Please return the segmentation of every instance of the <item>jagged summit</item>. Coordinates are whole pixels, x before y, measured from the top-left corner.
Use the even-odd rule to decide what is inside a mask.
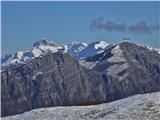
[[[95,49],[105,49],[109,44],[107,42],[103,41],[98,41],[90,43],[93,45]]]
[[[75,41],[71,43],[67,46],[72,46],[80,44],[84,46],[88,46],[88,44],[84,42],[79,42]]]
[[[79,53],[88,47],[88,44],[83,42],[72,42],[72,43],[68,45],[68,53],[72,56],[76,58],[79,56]]]
[[[43,38],[39,40],[34,43],[32,48],[28,50],[24,51],[19,51],[13,55],[8,55],[2,56],[1,61],[2,69],[7,66],[16,66],[22,64],[29,61],[30,60],[40,56],[47,53],[52,52],[54,53],[60,51],[66,53],[68,53],[73,57],[79,60],[85,59],[91,56],[96,56],[94,55],[100,54],[107,50],[107,49],[111,49],[113,46],[118,45],[122,46],[125,44],[137,45],[137,44],[134,43],[130,41],[124,41],[113,45],[108,43],[104,41],[96,41],[89,44],[88,44],[84,42],[72,42],[71,44],[67,45],[62,45],[64,46],[59,45],[52,41],[47,40],[44,36]],[[150,48],[152,47],[145,47],[143,46],[141,47],[149,49],[151,51],[155,51],[159,53],[160,53],[160,49]],[[138,45],[139,46],[141,46],[142,45]]]
[[[33,47],[37,47],[42,45],[55,46],[56,44],[52,41],[47,40],[44,36],[43,38],[38,41],[34,42]]]
[[[69,45],[68,53],[72,55],[71,56],[75,57],[77,59],[83,59],[96,54],[99,53],[103,52],[108,46],[109,44],[104,41],[95,41],[97,42],[93,42],[89,44],[83,43],[85,42],[80,43],[76,42],[78,43],[73,43]]]
[[[38,41],[37,41],[34,43],[32,48],[28,50],[24,51],[19,51],[17,52],[13,55],[7,55],[1,58],[2,69],[6,67],[13,67],[13,68],[25,63],[33,59],[42,55],[50,52],[54,53],[59,51],[59,50],[63,48],[60,46],[59,46],[52,41],[49,41],[45,38],[43,38],[41,39]]]

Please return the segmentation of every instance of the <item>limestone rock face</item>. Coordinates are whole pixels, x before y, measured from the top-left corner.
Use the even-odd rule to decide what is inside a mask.
[[[43,107],[55,106],[62,105],[69,105],[86,104],[94,102],[105,101],[106,99],[104,82],[98,72],[91,70],[89,70],[79,65],[79,62],[71,57],[67,54],[64,54],[60,52],[55,53],[50,53],[43,56],[37,58],[17,68],[13,69],[7,69],[1,73],[1,78],[2,96],[1,101],[2,99],[2,116],[4,116],[16,114],[33,109]]]
[[[123,98],[131,95],[156,91],[160,91],[160,53],[159,55],[157,51],[152,51],[144,47],[134,44],[126,42],[123,42],[123,43],[113,46],[109,48],[102,53],[94,56],[88,57],[82,65],[89,68],[90,69],[97,71],[100,73],[105,83],[106,89],[106,97],[110,100],[115,100]],[[90,68],[88,67],[93,66]]]

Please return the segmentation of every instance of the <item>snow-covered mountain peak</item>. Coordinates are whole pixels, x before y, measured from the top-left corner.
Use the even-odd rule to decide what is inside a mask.
[[[86,46],[87,48],[88,44],[84,42],[75,42],[77,41],[73,42],[67,46],[71,46],[69,47],[74,46],[80,45],[78,46],[82,45],[80,46]]]
[[[126,44],[126,45],[130,43],[132,44],[136,44],[135,43],[129,42],[124,41],[117,44],[111,45],[113,44],[108,44],[107,42],[103,41],[98,41],[88,44],[84,42],[72,42],[72,43],[68,45],[64,45],[60,46],[55,43],[55,42],[47,40],[45,37],[34,43],[32,48],[28,50],[24,51],[18,51],[16,54],[12,55],[6,55],[1,58],[1,63],[2,67],[13,65],[22,64],[34,58],[50,52],[54,53],[60,51],[64,53],[68,53],[73,57],[74,57],[79,60],[81,59],[81,60],[91,56],[93,56],[97,54],[100,54],[109,49],[112,49],[115,45],[115,47],[112,52],[114,53],[111,53],[116,55],[114,56],[120,56],[122,51],[120,48],[121,45]],[[156,51],[159,53],[160,53],[160,49],[153,48],[149,46],[147,46],[145,47],[152,51]],[[105,55],[107,53],[104,53],[104,57]],[[100,60],[101,60],[101,58],[97,59]]]
[[[19,51],[17,52],[13,55],[6,56],[2,57],[2,60],[1,61],[2,67],[8,66],[12,66],[14,67],[18,65],[23,64],[28,61],[35,58],[47,53],[51,52],[53,53],[58,52],[58,51],[63,49],[63,47],[61,46],[56,45],[53,41],[49,41],[45,38],[40,39],[42,40],[37,41],[34,43],[32,48],[28,50],[24,51]]]
[[[84,42],[72,42],[72,43],[68,45],[68,49],[77,49],[78,51],[77,52],[82,50],[88,46],[88,44]]]
[[[109,44],[104,41],[101,41],[93,42],[90,44],[88,44],[84,42],[72,42],[71,44],[67,45],[60,46],[55,43],[55,42],[47,40],[47,39],[43,37],[43,38],[35,42],[34,43],[32,48],[28,50],[24,51],[19,51],[13,55],[6,56],[2,57],[1,62],[2,66],[6,66],[15,65],[13,66],[17,65],[22,64],[32,59],[40,56],[49,52],[50,52],[54,53],[59,51],[59,50],[65,53],[69,53],[72,56],[78,59],[82,59],[96,54],[99,53],[103,52],[104,50]]]
[[[43,38],[38,41],[36,41],[33,45],[33,47],[46,46],[44,45],[51,46],[55,46],[56,44],[52,41],[50,41],[43,37]]]
[[[160,48],[154,48],[148,45],[143,46],[152,51],[157,51],[160,55]]]
[[[72,56],[78,59],[83,59],[96,54],[99,53],[103,52],[109,44],[104,41],[95,41],[97,42],[93,42],[89,44],[87,44],[83,42],[79,43],[81,42],[74,42],[68,45],[68,53]]]
[[[87,44],[83,42],[72,42],[72,43],[68,45],[68,50],[66,51],[70,52],[68,53],[75,57],[77,57],[81,51],[82,51],[88,47],[88,44]]]
[[[25,51],[18,51],[14,56],[15,59],[20,59],[21,60],[23,56],[24,52]]]
[[[105,49],[109,44],[104,41],[99,41],[94,43],[95,45],[95,49],[102,48],[100,49]]]

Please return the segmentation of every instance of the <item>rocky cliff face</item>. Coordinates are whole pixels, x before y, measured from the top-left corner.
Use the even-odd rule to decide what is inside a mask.
[[[4,116],[16,114],[36,108],[53,106],[62,105],[72,105],[81,104],[104,101],[106,100],[105,89],[104,83],[100,76],[98,72],[87,69],[79,65],[78,61],[72,58],[68,54],[64,54],[60,52],[55,53],[50,53],[43,56],[37,58],[17,68],[13,69],[9,69],[2,72],[1,75],[2,99],[1,97],[2,103],[2,116]]]
[[[88,58],[86,60],[82,65],[89,68],[99,72],[104,80],[105,81],[106,91],[106,95],[109,100],[114,100],[129,96],[135,94],[139,93],[143,93],[155,91],[160,91],[160,55],[155,51],[151,51],[148,49],[141,46],[138,46],[134,44],[126,42],[123,42],[123,43],[113,46],[109,48],[104,52]]]

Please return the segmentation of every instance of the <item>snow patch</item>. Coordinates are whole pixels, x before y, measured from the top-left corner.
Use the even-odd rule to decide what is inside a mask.
[[[41,50],[37,48],[33,48],[31,52],[32,52],[35,57],[37,57],[41,55],[42,53],[42,51]]]
[[[157,53],[160,54],[160,48],[154,48],[150,46],[148,46],[146,45],[145,47],[150,50],[153,51],[159,52]]]
[[[15,58],[21,60],[23,57],[24,52],[23,51],[19,51],[15,54]]]
[[[95,44],[95,49],[102,48],[100,49],[105,49],[109,44],[104,41],[100,41],[99,43]]]

